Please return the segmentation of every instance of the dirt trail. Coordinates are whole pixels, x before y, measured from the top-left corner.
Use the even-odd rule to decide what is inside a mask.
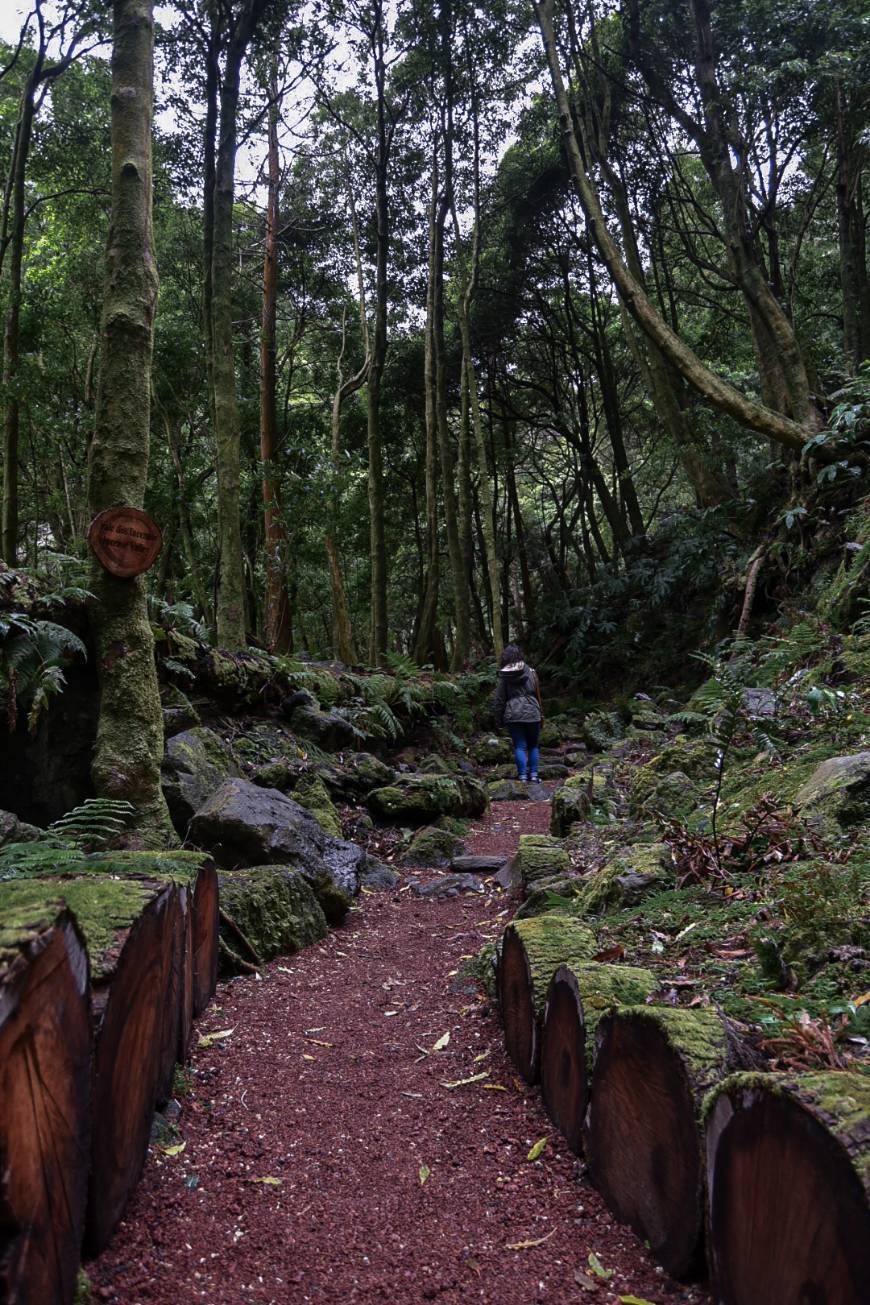
[[[89,1268],[96,1300],[164,1305],[311,1302],[497,1302],[501,1305],[586,1301],[611,1305],[628,1295],[659,1304],[708,1300],[703,1290],[668,1282],[630,1231],[615,1224],[547,1119],[537,1093],[517,1080],[503,1053],[499,1021],[477,986],[461,973],[462,962],[503,927],[508,906],[505,896],[489,885],[486,893],[431,902],[409,891],[364,896],[345,924],[320,945],[223,987],[200,1024],[200,1036],[232,1029],[231,1034],[195,1051],[179,1126],[184,1149],[171,1156],[152,1147],[143,1179],[109,1250]],[[468,851],[512,851],[520,833],[547,829],[548,803],[498,803],[467,839]],[[588,1264],[591,1251],[611,1277],[598,1279]],[[527,1161],[533,1143],[549,1138],[540,1160]],[[443,1085],[485,1074],[465,1087]]]

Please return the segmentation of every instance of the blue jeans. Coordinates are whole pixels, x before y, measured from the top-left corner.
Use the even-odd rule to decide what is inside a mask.
[[[541,722],[505,723],[514,745],[515,757],[519,779],[523,780],[530,775],[537,775],[539,762],[539,741],[541,729]]]

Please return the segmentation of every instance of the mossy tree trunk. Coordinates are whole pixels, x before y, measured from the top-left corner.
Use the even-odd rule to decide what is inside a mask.
[[[101,367],[94,436],[89,455],[89,508],[93,515],[115,504],[142,505],[148,471],[152,347],[158,280],[153,248],[151,146],[153,99],[153,6],[150,0],[116,0],[113,11],[112,100],[112,206],[106,258]],[[175,840],[159,782],[163,752],[163,722],[155,665],[153,640],[142,579],[116,579],[94,563],[91,585],[96,596],[93,617],[101,700],[92,776],[97,794],[130,801],[136,807],[135,832],[141,842],[157,845]]]
[[[438,502],[438,446],[437,351],[435,316],[436,279],[439,274],[439,261],[443,245],[439,246],[439,236],[443,242],[444,207],[439,204],[439,171],[437,145],[432,152],[431,190],[429,210],[429,247],[424,355],[426,547],[426,572],[416,636],[414,643],[414,658],[420,664],[435,663],[437,643],[437,626],[440,573]]]

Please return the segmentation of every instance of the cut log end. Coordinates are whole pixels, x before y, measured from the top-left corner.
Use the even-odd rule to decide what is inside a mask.
[[[213,862],[209,861],[203,864],[197,877],[193,895],[192,920],[193,952],[193,1013],[196,1018],[203,1012],[214,993],[217,984],[219,955],[218,943],[219,927],[219,890],[217,873]]]
[[[707,1131],[710,1249],[717,1299],[725,1305],[754,1305],[757,1301],[810,1302],[814,1305],[859,1305],[866,1301],[870,1274],[870,1129],[868,1125],[868,1090],[855,1075],[831,1073],[826,1075],[806,1075],[785,1083],[780,1075],[738,1075],[723,1084],[709,1113]],[[834,1121],[822,1117],[818,1108],[818,1084],[824,1078],[828,1095],[840,1104],[863,1099],[863,1109],[852,1110],[854,1121],[838,1129]]]
[[[40,921],[33,921],[20,945],[0,946],[0,1153],[2,1160],[0,1203],[3,1227],[0,1236],[0,1300],[46,1302],[72,1300],[85,1207],[88,1166],[91,1033],[87,958],[82,939],[68,911],[58,902],[45,904]],[[12,941],[4,921],[3,900],[0,896],[0,932],[6,945]]]
[[[596,1055],[584,1141],[591,1175],[613,1213],[647,1240],[656,1259],[673,1277],[690,1277],[699,1269],[703,1230],[702,1157],[698,1117],[701,1091],[707,1084],[695,1080],[693,1053],[676,1039],[667,1022],[668,1011],[645,1013],[626,1010],[605,1016],[599,1024]],[[705,1012],[675,1012],[700,1016],[702,1037],[707,1031],[703,1026],[710,1018]]]
[[[571,1150],[578,1155],[582,1150],[582,1130],[587,1098],[586,1035],[584,1010],[576,976],[569,967],[563,966],[556,971],[549,990],[541,1049],[541,1086],[544,1103],[550,1117],[564,1135]]]
[[[504,1027],[505,1045],[509,1057],[527,1082],[534,1082],[537,1075],[538,1051],[538,1028],[533,1002],[532,979],[525,950],[516,932],[509,929],[504,939],[499,962],[499,1003]]]

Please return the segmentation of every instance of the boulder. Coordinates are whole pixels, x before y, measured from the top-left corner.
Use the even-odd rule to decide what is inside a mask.
[[[487,806],[487,793],[479,782],[466,775],[445,776],[417,774],[397,777],[392,785],[372,790],[367,799],[369,809],[376,818],[398,824],[414,826],[432,823],[441,815],[474,816],[484,813]]]
[[[400,876],[385,863],[369,858],[367,867],[360,879],[361,886],[370,890],[392,890],[400,883]]]
[[[552,800],[550,831],[554,836],[560,837],[568,833],[572,824],[588,819],[591,809],[591,799],[586,788],[566,785],[555,790]]]
[[[636,844],[622,850],[605,865],[583,882],[580,897],[582,913],[597,913],[637,903],[649,890],[663,888],[673,884],[673,870],[670,849],[663,843]]]
[[[471,749],[471,755],[475,761],[485,765],[509,762],[513,756],[513,749],[510,739],[504,736],[499,737],[490,735],[478,741]]]
[[[585,915],[581,900],[582,885],[575,877],[562,875],[552,877],[539,880],[515,913],[514,919],[529,918],[551,912],[573,916]]]
[[[772,689],[763,687],[751,687],[743,689],[742,700],[742,707],[747,716],[753,719],[771,719],[777,716],[780,704],[780,698]]]
[[[408,848],[401,858],[401,863],[406,866],[443,868],[449,865],[454,854],[462,845],[462,840],[450,831],[432,826],[426,826],[417,832]]]
[[[350,755],[346,761],[347,772],[346,777],[346,785],[349,790],[358,794],[365,795],[375,788],[387,786],[393,783],[395,772],[391,767],[369,753],[361,752]]]
[[[10,843],[32,842],[40,838],[43,831],[35,826],[22,821],[12,812],[0,810],[0,847]]]
[[[178,734],[167,740],[162,768],[162,787],[173,823],[181,836],[185,837],[191,818],[224,781],[241,774],[230,747],[213,731],[201,725]]]
[[[292,954],[324,937],[328,929],[326,917],[312,886],[302,871],[290,865],[264,865],[222,873],[219,877],[220,897],[223,913],[236,927],[224,920],[221,925],[224,968],[234,969],[233,956],[241,957],[245,962],[267,961],[276,956]],[[239,935],[239,930],[256,951],[256,959]]]
[[[804,815],[830,818],[840,827],[851,827],[870,821],[870,750],[851,755],[832,757],[822,762],[797,792],[793,805]]]
[[[230,779],[219,788],[195,815],[190,826],[190,837],[197,845],[209,850],[220,865],[230,868],[267,864],[287,865],[301,870],[314,889],[328,921],[333,923],[343,918],[367,868],[368,856],[358,845],[330,836],[310,813],[297,802],[275,790],[262,788],[243,779]]]
[[[615,743],[624,737],[625,730],[621,717],[615,712],[594,711],[588,714],[583,723],[582,733],[585,744],[592,752],[605,752]]]
[[[317,706],[301,705],[295,708],[290,717],[291,724],[295,733],[309,740],[325,751],[338,751],[351,745],[357,737],[357,732],[348,719],[336,710],[323,711]]]
[[[311,813],[326,832],[339,840],[343,833],[338,814],[322,777],[314,772],[301,777],[294,790],[294,800]]]
[[[507,863],[508,857],[496,854],[483,854],[477,855],[470,854],[454,856],[451,862],[451,868],[458,872],[480,874],[494,874],[501,870]]]
[[[507,801],[548,801],[551,793],[541,784],[529,784],[516,780],[504,779],[487,783],[486,793],[490,802]]]

